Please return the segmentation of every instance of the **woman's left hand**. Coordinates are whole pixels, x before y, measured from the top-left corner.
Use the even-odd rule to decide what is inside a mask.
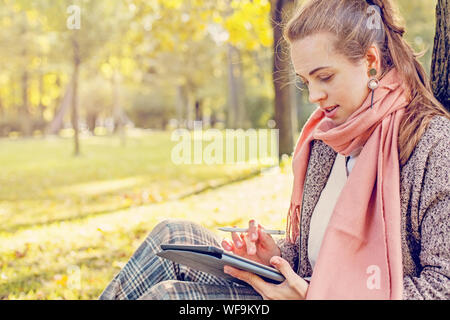
[[[265,300],[301,300],[305,299],[309,284],[304,279],[297,275],[286,260],[278,256],[275,256],[270,259],[270,263],[283,274],[286,280],[279,284],[275,284],[264,281],[263,279],[255,274],[237,269],[230,266],[224,266],[224,272],[245,282],[252,286],[263,298]]]

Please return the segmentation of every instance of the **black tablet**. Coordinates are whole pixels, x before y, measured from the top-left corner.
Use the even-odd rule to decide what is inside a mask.
[[[284,276],[276,269],[253,261],[239,256],[230,252],[227,252],[220,248],[213,246],[175,244],[161,244],[162,251],[156,254],[159,256],[192,268],[201,271],[209,273],[222,278],[242,284],[248,285],[248,284],[223,272],[224,265],[228,265],[242,270],[251,272],[256,274],[266,281],[278,284],[285,280]]]

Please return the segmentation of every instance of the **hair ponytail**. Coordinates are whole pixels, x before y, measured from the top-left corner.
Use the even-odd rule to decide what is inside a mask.
[[[405,30],[398,20],[398,15],[390,0],[310,0],[301,7],[299,12],[290,20],[285,30],[285,36],[289,42],[300,39],[317,32],[326,31],[334,34],[337,38],[335,45],[336,49],[353,61],[358,61],[364,57],[370,45],[376,42],[381,52],[381,65],[384,73],[395,67],[402,78],[409,93],[410,103],[406,108],[406,112],[401,124],[399,135],[399,157],[401,166],[406,163],[420,138],[426,129],[430,121],[434,116],[438,115],[450,118],[450,114],[433,95],[429,79],[423,67],[417,59],[418,56],[403,37]],[[367,27],[369,6],[377,6],[382,23],[381,28],[373,29]]]

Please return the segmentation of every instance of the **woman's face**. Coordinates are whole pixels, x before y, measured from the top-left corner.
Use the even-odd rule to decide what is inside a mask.
[[[354,111],[360,107],[369,94],[369,90],[367,86],[369,79],[367,61],[363,59],[361,62],[356,64],[350,61],[343,55],[336,52],[333,45],[334,36],[327,33],[318,33],[293,42],[291,45],[291,55],[294,67],[297,74],[308,88],[310,102],[318,104],[328,117],[337,125],[344,123]],[[334,107],[336,107],[333,111],[329,111]]]

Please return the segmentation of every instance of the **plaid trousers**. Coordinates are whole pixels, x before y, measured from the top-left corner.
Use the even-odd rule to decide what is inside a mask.
[[[207,229],[195,223],[183,220],[166,220],[155,226],[155,227],[125,265],[107,286],[98,299],[105,300],[121,300],[125,299],[133,300],[240,300],[263,299],[251,286],[242,285],[199,271],[190,268],[160,257],[156,256],[157,252],[161,251],[160,245],[164,243],[178,244],[212,245],[220,247],[219,241],[214,234]]]

